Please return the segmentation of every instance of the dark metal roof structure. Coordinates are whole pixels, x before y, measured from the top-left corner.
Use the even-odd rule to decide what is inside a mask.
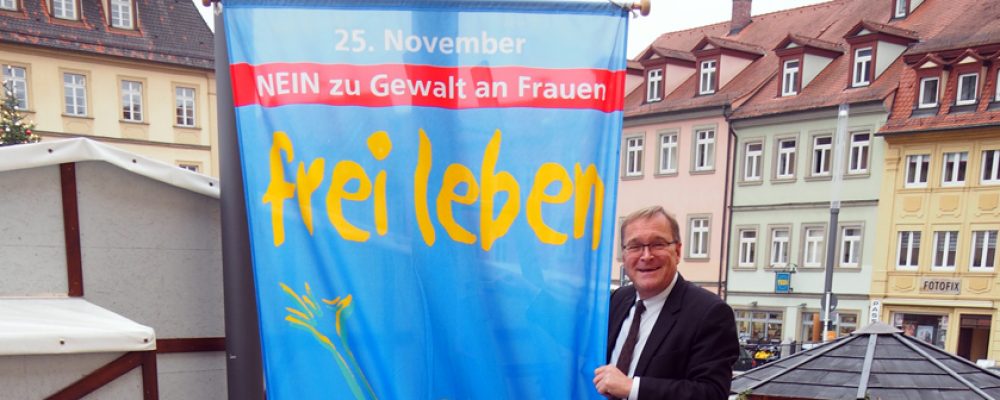
[[[747,399],[877,399],[885,400],[957,399],[1000,399],[1000,375],[980,367],[964,359],[911,337],[903,335],[900,330],[880,322],[876,322],[845,337],[749,371],[733,378],[731,393],[744,395]]]

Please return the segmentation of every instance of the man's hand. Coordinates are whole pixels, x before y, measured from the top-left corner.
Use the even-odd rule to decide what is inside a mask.
[[[598,392],[603,395],[609,395],[618,398],[628,398],[632,387],[633,380],[624,374],[614,365],[609,364],[595,369],[595,376],[593,381]]]

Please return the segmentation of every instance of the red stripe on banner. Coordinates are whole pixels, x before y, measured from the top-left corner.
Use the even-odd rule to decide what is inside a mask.
[[[625,72],[594,69],[552,69],[517,67],[445,67],[403,64],[359,65],[300,63],[276,63],[257,65],[240,63],[230,65],[235,107],[258,104],[267,107],[297,104],[315,104],[376,107],[399,106],[426,106],[453,109],[521,107],[579,109],[591,109],[609,112],[623,110]]]

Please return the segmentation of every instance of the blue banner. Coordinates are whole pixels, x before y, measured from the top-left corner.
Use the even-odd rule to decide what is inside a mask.
[[[284,1],[226,0],[224,13],[246,193],[268,399],[570,399],[599,398],[591,382],[594,369],[604,364],[617,170],[624,84],[626,12],[609,2],[481,1]]]

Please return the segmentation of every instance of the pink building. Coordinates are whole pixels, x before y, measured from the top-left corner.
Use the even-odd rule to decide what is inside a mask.
[[[773,74],[776,55],[768,50],[786,36],[788,31],[782,22],[792,10],[750,17],[751,0],[733,0],[732,21],[661,35],[633,61],[642,65],[642,83],[627,95],[625,103],[620,179],[617,208],[618,221],[634,210],[656,204],[661,205],[675,216],[680,224],[683,258],[679,269],[685,279],[722,294],[725,286],[733,165],[732,135],[727,119],[731,111],[750,99]],[[613,282],[621,284],[620,251],[613,267]]]

